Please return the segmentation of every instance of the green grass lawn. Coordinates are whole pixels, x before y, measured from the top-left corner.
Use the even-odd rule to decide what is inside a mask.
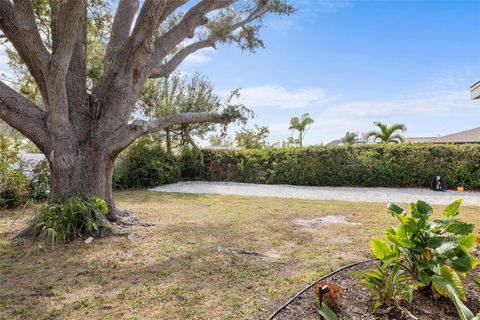
[[[397,222],[385,213],[385,204],[375,204],[203,195],[178,195],[141,191],[116,193],[117,206],[135,212],[144,222],[153,223],[153,227],[132,227],[129,231],[135,234],[133,241],[119,236],[96,240],[89,245],[79,242],[46,250],[41,244],[22,239],[14,239],[14,233],[22,227],[22,221],[11,225],[17,213],[0,212],[0,319],[245,319],[263,319],[292,295],[322,275],[343,265],[370,258],[369,240],[373,236],[382,236],[385,228]],[[292,221],[299,218],[312,219],[328,215],[344,215],[347,220],[358,224],[338,224],[326,225],[314,230],[302,230]],[[480,225],[480,208],[464,208],[460,212],[464,220]],[[261,256],[226,252],[225,248],[257,251],[267,256]]]

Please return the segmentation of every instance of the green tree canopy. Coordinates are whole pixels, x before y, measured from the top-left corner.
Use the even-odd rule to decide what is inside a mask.
[[[341,140],[344,145],[353,145],[359,141],[358,136],[358,134],[353,132],[347,131],[345,135],[344,136]]]
[[[237,146],[247,149],[262,149],[268,146],[268,142],[266,140],[270,132],[268,127],[255,125],[253,129],[243,128],[242,130],[235,132],[235,139]]]

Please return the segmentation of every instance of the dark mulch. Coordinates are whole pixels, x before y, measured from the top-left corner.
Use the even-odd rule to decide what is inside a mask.
[[[369,307],[371,303],[369,296],[358,282],[358,278],[352,275],[351,272],[364,270],[376,267],[379,262],[375,261],[371,261],[352,267],[346,269],[327,278],[325,280],[338,284],[344,288],[344,292],[343,297],[339,303],[339,308],[335,311],[340,319],[370,320],[377,319],[407,319],[402,314],[395,310],[380,310],[373,316],[369,311]],[[429,289],[424,289],[415,291],[413,303],[408,305],[403,305],[414,315],[420,319],[445,320],[454,320],[458,319],[455,307],[448,299],[444,298],[435,299]],[[314,296],[313,287],[302,294],[294,300],[285,308],[272,319],[274,320],[319,320],[320,318],[313,306]],[[480,277],[480,267],[478,267],[465,278],[461,278],[464,284],[468,299],[465,303],[475,314],[480,312],[480,287],[473,282],[473,278]]]

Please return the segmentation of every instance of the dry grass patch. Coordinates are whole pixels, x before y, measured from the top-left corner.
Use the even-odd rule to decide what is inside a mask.
[[[117,206],[136,212],[146,222],[155,223],[154,227],[134,227],[129,231],[134,233],[132,240],[122,237],[113,237],[97,240],[88,245],[78,242],[48,250],[27,240],[12,239],[13,230],[21,225],[10,226],[14,218],[14,213],[0,213],[0,319],[254,319],[264,318],[291,295],[322,275],[343,265],[370,258],[369,241],[372,236],[382,235],[384,229],[396,221],[384,213],[385,204],[361,204],[341,202],[223,196],[162,194],[155,192],[137,191],[116,194]],[[293,222],[297,219],[314,219],[333,215],[341,215],[354,224],[323,224],[321,228],[303,231]],[[480,224],[479,208],[464,208],[462,212],[463,220]],[[219,250],[220,246],[234,251]],[[253,251],[261,254],[248,254]]]

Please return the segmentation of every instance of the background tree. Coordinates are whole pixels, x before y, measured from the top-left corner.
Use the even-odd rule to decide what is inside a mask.
[[[304,113],[300,118],[296,117],[292,117],[290,121],[290,125],[289,130],[293,130],[291,132],[298,131],[298,136],[297,138],[298,144],[301,148],[303,145],[303,140],[306,134],[314,122],[315,121],[311,118],[309,113]]]
[[[347,131],[345,135],[341,140],[344,145],[353,145],[359,141],[358,136],[358,134],[353,132]]]
[[[377,131],[371,131],[365,134],[367,139],[374,137],[374,142],[378,141],[382,143],[398,143],[403,141],[403,136],[398,132],[406,132],[407,128],[404,124],[396,123],[390,126],[386,125],[386,124],[379,121],[374,121],[374,125],[380,129]]]
[[[111,181],[114,162],[120,152],[139,137],[176,125],[212,122],[226,124],[237,119],[244,120],[243,110],[230,106],[218,112],[189,112],[175,114],[149,120],[132,119],[132,113],[148,78],[165,78],[175,70],[185,58],[198,50],[223,44],[237,44],[243,49],[252,51],[264,45],[259,36],[262,20],[268,13],[289,14],[293,12],[292,7],[282,0],[237,1],[233,0],[169,1],[145,0],[141,2],[137,0],[119,0],[115,14],[111,14],[104,1],[70,0],[57,1],[0,0],[0,28],[3,33],[0,38],[7,39],[34,81],[40,100],[24,95],[0,80],[0,118],[35,143],[47,158],[51,171],[51,202],[78,194],[95,195],[106,200],[109,206],[109,219],[120,220],[113,202]],[[93,25],[100,20],[101,26]]]
[[[231,138],[227,134],[221,133],[216,133],[209,136],[209,145],[212,147],[232,147],[234,144]]]
[[[146,118],[151,119],[183,112],[218,112],[223,106],[220,99],[214,92],[213,84],[197,73],[191,76],[175,73],[167,78],[155,80],[148,80],[143,88],[143,92],[138,104],[138,111],[143,113]],[[174,125],[165,129],[165,139],[168,152],[172,154],[172,140],[178,143],[176,145],[190,145],[194,150],[200,151],[195,141],[196,138],[204,139],[208,133],[215,130],[215,124],[211,123],[198,123],[196,124],[180,124]]]
[[[235,139],[237,146],[247,149],[262,149],[268,146],[268,142],[266,140],[270,132],[268,127],[255,125],[253,129],[243,128],[242,130],[235,132]]]
[[[142,113],[146,118],[150,119],[178,113],[178,107],[183,97],[183,92],[185,83],[185,79],[181,79],[177,73],[168,78],[146,80],[140,99],[137,104],[138,111]],[[171,133],[172,127],[164,128],[167,153],[172,153],[172,137]]]
[[[281,141],[280,147],[281,146],[283,148],[290,148],[295,147],[299,145],[298,139],[297,139],[293,137],[288,137],[287,140]]]

